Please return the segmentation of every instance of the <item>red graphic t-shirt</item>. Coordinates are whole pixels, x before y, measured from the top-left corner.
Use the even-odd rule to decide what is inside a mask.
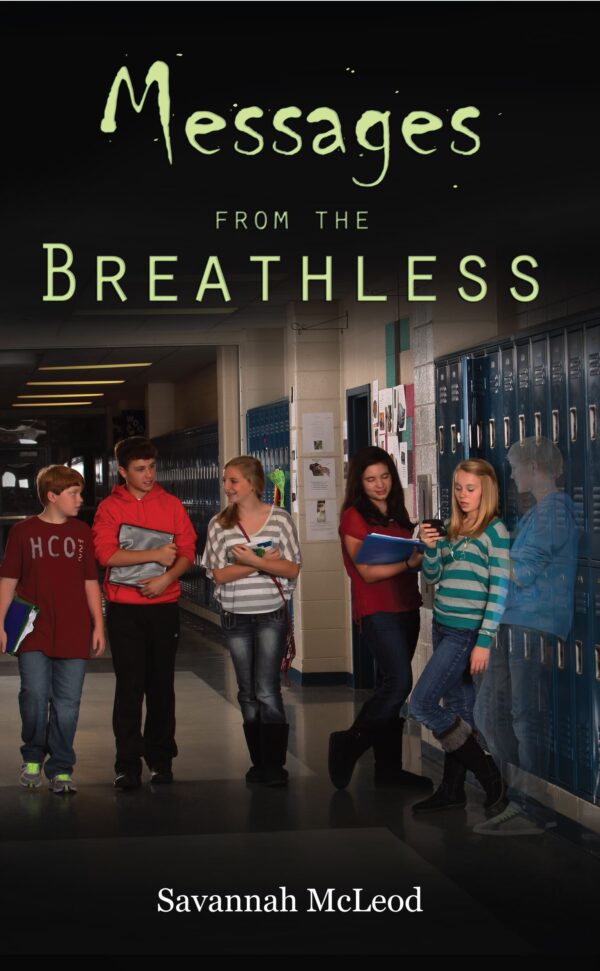
[[[40,651],[50,657],[67,658],[88,658],[91,644],[92,621],[85,593],[85,580],[98,580],[98,572],[94,556],[91,530],[87,525],[75,519],[69,519],[63,524],[48,523],[34,517],[12,526],[0,571],[0,576],[19,580],[16,591],[19,596],[37,606],[39,610],[34,629],[24,640],[18,651]]]
[[[346,571],[351,579],[352,613],[353,620],[359,623],[362,617],[381,612],[388,613],[400,613],[418,609],[422,602],[419,589],[417,574],[403,572],[389,579],[368,584],[360,575],[346,549],[344,541],[344,536],[350,536],[363,541],[369,533],[374,532],[396,537],[411,538],[412,531],[391,521],[387,526],[370,526],[355,508],[350,507],[342,514],[339,531],[342,542],[342,552]]]

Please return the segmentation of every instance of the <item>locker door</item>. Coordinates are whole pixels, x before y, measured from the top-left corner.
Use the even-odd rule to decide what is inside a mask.
[[[574,668],[574,703],[576,773],[577,793],[584,798],[590,799],[594,792],[594,767],[597,762],[597,745],[594,741],[592,698],[592,688],[595,671],[591,666],[592,618],[590,609],[592,605],[591,588],[591,571],[586,567],[580,567],[577,572],[575,583],[575,610],[573,631],[571,639],[572,660]]]
[[[501,510],[505,508],[504,482],[503,408],[502,379],[501,381],[502,360],[500,348],[491,348],[484,359],[484,393],[482,414],[483,424],[483,446],[482,457],[491,464],[496,473],[499,485]]]
[[[582,328],[567,332],[568,386],[568,414],[566,418],[569,441],[569,490],[574,504],[576,524],[581,533],[579,552],[581,556],[588,556],[588,544],[586,514],[586,428],[587,422],[585,390],[584,335]]]
[[[511,474],[510,466],[506,458],[507,453],[518,437],[517,407],[516,396],[516,347],[511,344],[501,349],[502,371],[501,381],[502,395],[501,407],[502,417],[502,445],[505,458],[503,465],[503,518],[508,529],[512,530],[516,525],[518,514],[517,492]]]
[[[557,637],[554,660],[554,678],[555,720],[556,727],[554,753],[554,773],[553,777],[560,786],[570,791],[576,791],[575,766],[575,732],[574,717],[575,709],[574,686],[574,654],[573,637],[566,641]]]
[[[542,437],[551,438],[551,432],[549,416],[550,402],[548,373],[549,369],[548,354],[548,339],[546,335],[531,340],[531,360],[532,368],[531,403],[533,415],[533,434],[538,442]]]
[[[550,373],[550,430],[548,436],[561,452],[564,465],[563,482],[559,483],[569,491],[567,483],[569,460],[568,425],[566,420],[567,412],[566,351],[566,336],[564,332],[551,334],[549,341]]]
[[[596,804],[600,804],[600,569],[594,567],[590,570],[593,604],[591,631],[592,636],[589,642],[588,653],[588,661],[590,692],[590,732],[592,739],[591,766],[591,786],[593,799]]]
[[[467,440],[465,444],[465,457],[482,457],[483,439],[483,409],[485,398],[485,355],[478,356],[466,358],[465,364],[467,375],[468,412],[467,419]]]
[[[533,424],[531,410],[530,392],[531,386],[531,350],[529,340],[515,344],[516,368],[515,397],[517,427],[516,431],[517,441],[522,442],[526,437],[530,437],[533,433]]]
[[[449,518],[451,510],[449,480],[451,472],[450,433],[449,422],[450,408],[449,367],[448,362],[439,362],[436,367],[436,420],[437,434],[439,511],[442,519]]]
[[[587,491],[588,499],[588,555],[595,561],[600,561],[600,440],[598,427],[600,402],[600,324],[597,323],[587,329],[586,334],[587,388],[587,448],[586,465],[588,477]]]

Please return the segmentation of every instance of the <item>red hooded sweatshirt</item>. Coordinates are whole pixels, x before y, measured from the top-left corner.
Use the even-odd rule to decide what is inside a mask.
[[[119,550],[118,535],[120,526],[125,523],[173,533],[178,557],[184,557],[194,564],[196,534],[181,501],[155,483],[150,492],[138,501],[123,485],[114,486],[110,496],[101,502],[96,512],[93,527],[95,554],[101,565],[106,567],[113,554]],[[150,605],[177,601],[180,595],[180,581],[174,581],[161,595],[151,599],[142,596],[135,587],[109,584],[109,568],[104,584],[105,597],[112,602],[142,605]]]

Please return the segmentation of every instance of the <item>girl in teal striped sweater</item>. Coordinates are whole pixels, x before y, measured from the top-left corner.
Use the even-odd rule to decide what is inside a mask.
[[[427,547],[422,568],[427,583],[438,584],[434,601],[432,632],[433,654],[413,691],[410,707],[412,716],[432,730],[445,752],[444,773],[441,785],[431,797],[415,805],[412,811],[420,813],[466,805],[464,782],[467,769],[472,770],[486,792],[485,807],[490,808],[502,801],[503,789],[501,776],[491,757],[485,753],[475,738],[473,714],[475,691],[472,675],[483,673],[487,665],[491,642],[501,617],[508,587],[509,565],[509,536],[498,514],[498,485],[493,467],[479,458],[458,463],[453,476],[452,513],[446,536],[442,537],[434,527],[422,524],[419,536]]]

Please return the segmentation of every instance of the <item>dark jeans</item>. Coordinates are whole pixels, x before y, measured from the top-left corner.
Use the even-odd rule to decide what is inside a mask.
[[[222,626],[234,665],[238,684],[238,697],[244,722],[285,723],[286,719],[282,700],[280,678],[280,665],[285,653],[288,624],[286,608],[282,605],[280,609],[269,613],[251,614],[235,614],[223,610],[221,616]]]
[[[366,702],[358,716],[360,720],[382,723],[398,718],[402,707],[412,688],[412,676],[411,663],[417,644],[420,627],[420,610],[401,613],[377,613],[364,617],[362,621],[362,636],[363,642],[376,662],[376,688],[372,697]]]
[[[179,611],[177,603],[147,605],[136,605],[107,603],[107,626],[116,681],[113,721],[116,744],[116,772],[141,773],[143,757],[149,767],[155,769],[170,769],[172,758],[176,756],[174,673],[179,634]],[[146,717],[142,736],[141,725],[144,696],[146,701]]]
[[[82,690],[87,660],[76,658],[52,658],[38,651],[18,653],[18,660],[21,683],[19,702],[22,723],[22,745],[21,752],[24,762],[44,763],[45,754],[50,754],[43,769],[49,779],[60,773],[71,772],[75,763],[73,743],[77,725]]]
[[[411,697],[410,710],[411,716],[428,727],[438,737],[453,726],[458,716],[474,728],[473,710],[475,701],[475,687],[468,669],[470,656],[479,634],[479,630],[458,629],[442,626],[434,620],[432,626],[432,637],[433,653],[419,679]],[[443,698],[445,707],[440,706]]]

